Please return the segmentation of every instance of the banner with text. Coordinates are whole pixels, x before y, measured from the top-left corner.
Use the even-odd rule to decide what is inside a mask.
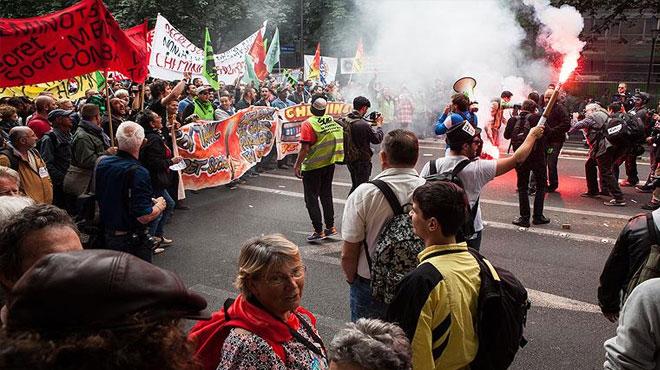
[[[228,50],[222,53],[213,55],[218,74],[219,81],[225,84],[233,84],[237,77],[243,74],[245,67],[245,58],[253,44],[259,32],[265,32],[265,22],[263,27],[235,46]]]
[[[279,110],[278,116],[280,117],[280,121],[277,127],[276,133],[277,141],[277,160],[283,159],[286,155],[299,153],[301,147],[300,142],[300,128],[303,122],[312,116],[310,109],[311,104],[300,104]],[[339,102],[329,102],[326,109],[326,113],[337,119],[351,112],[353,105]]]
[[[206,80],[202,75],[202,69],[204,61],[204,51],[196,46],[191,42],[181,33],[170,24],[162,15],[158,14],[151,45],[151,51],[149,59],[149,71],[152,77],[163,79],[168,81],[181,79],[184,72],[191,72],[194,77],[198,77]]]
[[[338,63],[338,58],[327,57],[321,56],[321,63],[320,67],[321,81],[324,81],[324,83],[329,83],[335,80],[337,71]],[[310,70],[310,66],[313,64],[314,55],[304,55],[304,73],[305,79],[308,79],[308,74]]]
[[[97,70],[116,70],[128,76],[136,82],[143,82],[147,77],[146,55],[135,47],[130,39],[121,29],[101,0],[84,0],[74,5],[57,12],[43,16],[21,19],[0,19],[0,87],[12,87],[65,79],[93,72]]]
[[[52,93],[55,99],[64,98],[74,100],[84,97],[86,90],[93,89],[97,89],[97,82],[94,73],[84,75],[75,77],[64,80],[55,81],[31,85],[27,85],[16,87],[4,88],[0,88],[0,97],[18,97],[25,96],[32,99],[36,98],[41,92],[48,91]]]
[[[270,152],[273,146],[277,127],[276,113],[277,109],[269,107],[260,107],[254,106],[238,112],[224,121],[204,121],[189,124],[181,128],[180,133],[176,138],[179,154],[183,157],[187,167],[181,172],[186,189],[195,190],[222,185],[238,178]]]

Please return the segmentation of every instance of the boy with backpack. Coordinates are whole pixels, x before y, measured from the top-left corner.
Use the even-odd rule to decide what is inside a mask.
[[[384,318],[388,303],[393,296],[394,288],[403,276],[417,266],[417,255],[423,248],[423,242],[414,235],[405,205],[411,203],[412,191],[426,181],[415,170],[419,150],[417,137],[412,132],[396,128],[385,135],[379,156],[383,171],[370,182],[361,184],[349,196],[344,207],[342,235],[344,242],[342,251],[341,264],[350,288],[351,321],[356,321],[360,318]]]
[[[530,154],[524,162],[516,166],[517,183],[519,203],[520,216],[512,221],[512,224],[523,227],[530,227],[530,204],[528,194],[530,175],[532,172],[537,187],[534,196],[534,210],[532,219],[532,223],[536,225],[549,223],[551,221],[543,215],[543,211],[545,195],[546,174],[545,151],[546,150],[544,140],[537,140],[534,145]],[[531,100],[525,100],[522,105],[520,113],[517,117],[512,117],[508,120],[504,134],[504,139],[510,139],[512,148],[516,150],[523,144],[532,127],[536,126],[541,116],[536,113],[536,103]]]
[[[479,202],[480,192],[485,185],[496,177],[504,174],[513,169],[516,165],[524,162],[531,152],[537,139],[543,135],[543,128],[538,126],[532,127],[529,133],[521,145],[511,156],[494,160],[478,160],[483,143],[480,136],[481,129],[473,127],[469,122],[465,121],[457,125],[452,126],[447,132],[447,143],[450,150],[447,156],[434,160],[434,167],[436,171],[432,172],[431,162],[427,163],[422,170],[420,176],[425,177],[427,181],[437,179],[445,179],[447,174],[451,174],[462,161],[464,166],[456,175],[460,180],[463,189],[467,195],[473,220],[474,234],[466,237],[467,246],[478,251],[481,243],[483,224]]]

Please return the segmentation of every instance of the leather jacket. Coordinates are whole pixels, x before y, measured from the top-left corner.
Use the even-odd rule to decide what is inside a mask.
[[[622,304],[620,298],[621,291],[626,289],[629,282],[637,270],[646,260],[650,252],[650,246],[658,241],[652,241],[648,231],[646,214],[640,214],[630,219],[621,232],[606,262],[602,273],[600,277],[600,285],[598,289],[598,298],[599,304],[603,313],[618,313]]]

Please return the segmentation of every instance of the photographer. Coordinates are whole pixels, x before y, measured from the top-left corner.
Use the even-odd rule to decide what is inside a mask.
[[[660,208],[660,166],[656,166],[660,158],[660,150],[658,147],[660,144],[660,114],[651,111],[651,128],[650,135],[647,139],[647,143],[653,148],[651,152],[652,157],[651,158],[652,163],[656,163],[655,170],[649,174],[650,184],[653,189],[653,193],[651,201],[640,208],[647,210],[655,210]]]
[[[369,181],[372,168],[371,158],[373,153],[369,144],[379,144],[383,141],[384,134],[382,130],[383,117],[380,113],[374,112],[368,117],[369,121],[364,117],[371,105],[367,97],[359,96],[353,100],[353,106],[354,110],[339,121],[344,129],[344,139],[345,143],[344,148],[345,160],[351,176],[352,186],[349,194],[353,192],[360,184]],[[375,123],[376,129],[372,129],[371,125]]]

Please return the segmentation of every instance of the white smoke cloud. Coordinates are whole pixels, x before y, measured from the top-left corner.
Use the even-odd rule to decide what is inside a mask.
[[[586,43],[578,39],[579,35],[582,31],[584,27],[584,21],[578,10],[572,6],[564,4],[559,8],[552,6],[548,0],[524,0],[525,4],[534,7],[536,17],[543,26],[539,35],[538,40],[548,50],[560,53],[563,55],[579,55]]]

